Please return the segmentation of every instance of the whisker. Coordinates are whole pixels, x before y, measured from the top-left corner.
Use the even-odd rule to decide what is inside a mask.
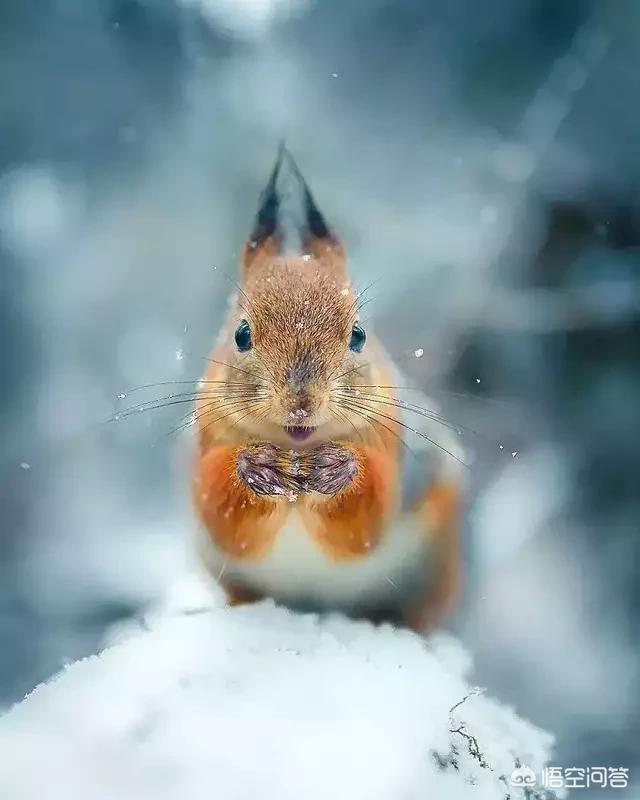
[[[381,433],[377,429],[374,424],[378,421],[371,417],[367,417],[365,414],[342,407],[344,408],[345,419],[346,417],[346,413],[349,412],[357,415],[364,419],[369,426],[371,430],[379,441],[384,445],[386,444],[384,439]],[[406,444],[396,433],[396,437],[406,446]],[[394,433],[391,428],[387,428],[389,433]]]
[[[366,294],[380,279],[378,278],[370,283],[361,290],[356,290],[354,299],[348,311],[348,315],[350,318],[353,314],[357,315],[361,308],[363,304],[361,302]]]
[[[256,413],[255,409],[250,409],[244,414],[235,421],[236,425],[241,421],[253,413],[255,415],[256,421],[261,421],[268,413],[268,407],[261,415]],[[223,419],[233,415],[233,413],[237,413],[237,411],[224,416],[209,423],[199,430],[201,433],[209,429],[212,425],[216,424]],[[225,428],[227,431],[229,424]]]
[[[518,409],[518,404],[512,401],[469,393],[452,391],[439,387],[428,385],[424,387],[412,385],[369,384],[358,384],[358,386],[353,388],[384,389],[390,390],[419,392],[429,394],[442,394],[475,402],[480,403],[502,406],[516,410]],[[352,387],[343,386],[339,388],[352,388]]]
[[[446,453],[463,466],[470,469],[470,465],[465,462],[445,447],[432,439],[423,432],[411,427],[396,419],[379,411],[366,407],[365,409],[375,415],[380,416],[393,422],[403,428],[419,436],[429,442],[434,446]],[[353,404],[355,401],[349,401]]]
[[[222,269],[218,270],[218,268],[214,267],[222,276],[224,278],[231,284],[238,293],[246,302],[248,307],[245,307],[239,303],[240,308],[247,313],[249,320],[255,322],[254,311],[255,313],[255,307],[251,299],[237,281],[228,274],[226,270]]]
[[[211,404],[205,408],[187,415],[188,419],[175,427],[168,432],[167,436],[180,432],[191,427],[208,415],[213,413],[217,410],[226,409],[232,409],[227,413],[209,423],[205,427],[200,429],[201,432],[216,422],[233,415],[246,406],[251,404],[251,400],[244,400],[229,401],[227,404]]]
[[[217,410],[221,410],[220,407],[211,405],[199,411],[201,412],[191,411],[186,414],[181,416],[175,426],[169,430],[165,436],[169,436],[180,431],[194,426],[200,419]],[[231,404],[227,404],[226,408],[231,408]]]
[[[406,441],[395,431],[384,423],[365,413],[361,408],[352,406],[347,403],[339,403],[340,407],[363,418],[370,424],[376,435],[380,436],[380,435],[373,426],[374,423],[385,429],[399,440],[406,449],[410,452],[412,456],[417,458],[416,454]]]
[[[419,387],[411,386],[401,386],[381,384],[358,384],[357,386],[351,387],[345,385],[338,388],[365,388],[380,389],[403,390],[409,390],[422,391]]]
[[[149,400],[136,404],[135,408],[177,398],[184,398],[191,397],[195,400],[203,398],[207,398],[224,397],[240,395],[254,395],[263,394],[266,396],[268,392],[260,387],[253,387],[249,385],[241,387],[221,387],[207,388],[200,390],[193,390],[186,392],[175,392],[165,396]]]
[[[408,450],[412,456],[416,456],[414,451],[398,432],[393,430],[393,428],[360,410],[350,409],[351,413],[359,415],[365,419],[379,440],[384,443],[384,438],[378,428],[383,428],[402,444],[404,448]]]
[[[116,413],[101,422],[103,424],[112,423],[146,411],[169,407],[175,405],[190,404],[196,401],[198,397],[189,397],[181,399],[162,402],[162,404],[156,406],[141,404],[138,406],[131,407]]]
[[[436,422],[458,434],[462,431],[467,432],[485,440],[490,439],[486,435],[470,427],[457,422],[453,420],[448,419],[434,410],[421,407],[396,398],[382,397],[365,393],[359,392],[357,386],[353,389],[345,390],[339,390],[348,395],[364,398],[365,402],[377,403],[387,405],[413,413]]]
[[[367,362],[364,364],[355,366],[344,372],[339,375],[335,376],[333,374],[329,376],[329,380],[333,382],[337,381],[347,376],[360,369],[363,369],[367,367],[372,366],[372,362]]]
[[[228,368],[237,371],[255,378],[255,377],[260,378],[259,373],[249,371],[233,365],[214,359],[210,357],[202,356],[197,356],[205,361],[227,367]],[[194,354],[189,353],[190,356]]]
[[[262,357],[258,351],[257,355],[261,363],[263,368],[268,374],[272,379],[273,382],[272,385],[277,385],[278,381],[274,371],[267,365]]]
[[[103,424],[120,420],[148,411],[155,411],[159,409],[186,403],[194,403],[200,400],[213,399],[218,397],[231,399],[235,398],[264,399],[268,398],[268,392],[261,391],[237,389],[218,393],[208,390],[201,392],[177,392],[173,394],[140,403],[117,412],[106,419]]]
[[[150,383],[134,387],[118,396],[119,399],[123,399],[128,396],[143,390],[172,385],[210,384],[222,385],[222,387],[231,386],[246,386],[247,382],[232,382],[221,380],[206,380],[199,378],[190,380],[172,380]]]
[[[364,442],[364,438],[361,431],[357,428],[351,419],[343,412],[336,409],[335,410],[331,408],[331,403],[330,401],[328,408],[330,412],[334,415],[334,418],[337,417],[349,423],[352,427],[357,436]]]
[[[221,393],[218,395],[208,392],[204,393],[178,393],[166,397],[144,402],[117,412],[102,422],[105,424],[130,417],[146,411],[156,410],[186,403],[194,403],[199,400],[204,399],[212,399],[218,396],[223,397],[234,398],[263,399],[269,395],[253,391],[238,391]]]
[[[518,403],[498,398],[489,397],[482,395],[477,395],[472,393],[458,392],[436,387],[433,387],[427,391],[431,391],[437,393],[481,403],[505,407],[515,410],[518,409]]]

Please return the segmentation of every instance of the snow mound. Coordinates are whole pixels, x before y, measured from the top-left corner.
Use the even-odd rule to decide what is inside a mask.
[[[71,665],[0,718],[0,797],[7,800],[147,800],[270,800],[327,800],[391,800],[525,797],[524,790],[510,786],[509,778],[516,765],[524,764],[539,773],[548,757],[552,738],[472,687],[464,680],[471,663],[457,641],[440,633],[426,640],[406,631],[333,617],[294,614],[269,602],[232,609],[194,603],[168,605],[104,652]]]

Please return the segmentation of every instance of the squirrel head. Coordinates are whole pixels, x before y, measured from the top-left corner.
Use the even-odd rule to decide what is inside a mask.
[[[281,146],[273,169],[261,196],[254,226],[243,247],[241,287],[231,312],[225,342],[226,378],[230,384],[254,393],[254,402],[238,425],[257,435],[268,435],[272,441],[313,443],[328,436],[347,435],[366,420],[347,410],[348,398],[343,390],[371,384],[370,360],[375,344],[367,336],[358,316],[358,299],[350,284],[344,248],[336,234],[327,224],[295,162],[287,150]],[[298,239],[296,250],[290,251],[284,223],[283,199],[290,199],[292,194],[298,202],[299,220],[295,226]],[[293,191],[286,194],[283,186],[287,178]]]

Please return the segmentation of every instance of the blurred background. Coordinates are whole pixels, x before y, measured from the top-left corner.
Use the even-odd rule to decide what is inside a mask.
[[[197,378],[222,319],[239,251],[280,139],[286,138],[321,206],[346,241],[356,282],[363,287],[375,280],[366,314],[411,381],[430,392],[448,418],[471,428],[461,436],[472,462],[465,541],[465,595],[451,626],[474,654],[476,682],[558,737],[556,765],[640,767],[640,538],[640,183],[640,5],[634,0],[482,0],[55,0],[4,0],[0,7],[0,411],[0,705],[6,707],[70,661],[96,650],[109,626],[136,616],[187,568],[193,519],[187,490],[191,432],[171,433],[190,409],[179,406],[103,423],[111,414],[167,393],[166,387],[128,392],[147,383]]]

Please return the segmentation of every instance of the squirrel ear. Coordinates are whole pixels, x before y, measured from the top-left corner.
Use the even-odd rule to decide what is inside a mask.
[[[295,161],[289,152],[285,151],[292,171],[295,177],[302,195],[303,223],[299,232],[304,253],[312,255],[316,259],[337,270],[344,271],[346,267],[346,255],[342,243],[336,234],[328,225],[323,215],[317,206],[309,187]]]
[[[267,183],[260,196],[259,206],[253,228],[243,248],[242,261],[245,270],[252,266],[254,262],[263,260],[280,253],[283,238],[279,223],[279,216],[281,199],[277,188],[279,175],[285,152],[284,142],[279,148],[275,163]]]
[[[303,253],[311,255],[317,260],[337,271],[345,272],[345,254],[341,242],[327,224],[324,217],[317,206],[309,188],[293,158],[282,142],[272,171],[260,198],[259,207],[252,230],[244,246],[242,260],[245,271],[257,264],[281,253],[286,232],[282,229],[282,194],[280,186],[289,182],[295,183],[295,192],[297,203],[302,216],[297,227]],[[282,168],[286,159],[288,170]],[[287,190],[286,194],[289,199],[291,193]]]

